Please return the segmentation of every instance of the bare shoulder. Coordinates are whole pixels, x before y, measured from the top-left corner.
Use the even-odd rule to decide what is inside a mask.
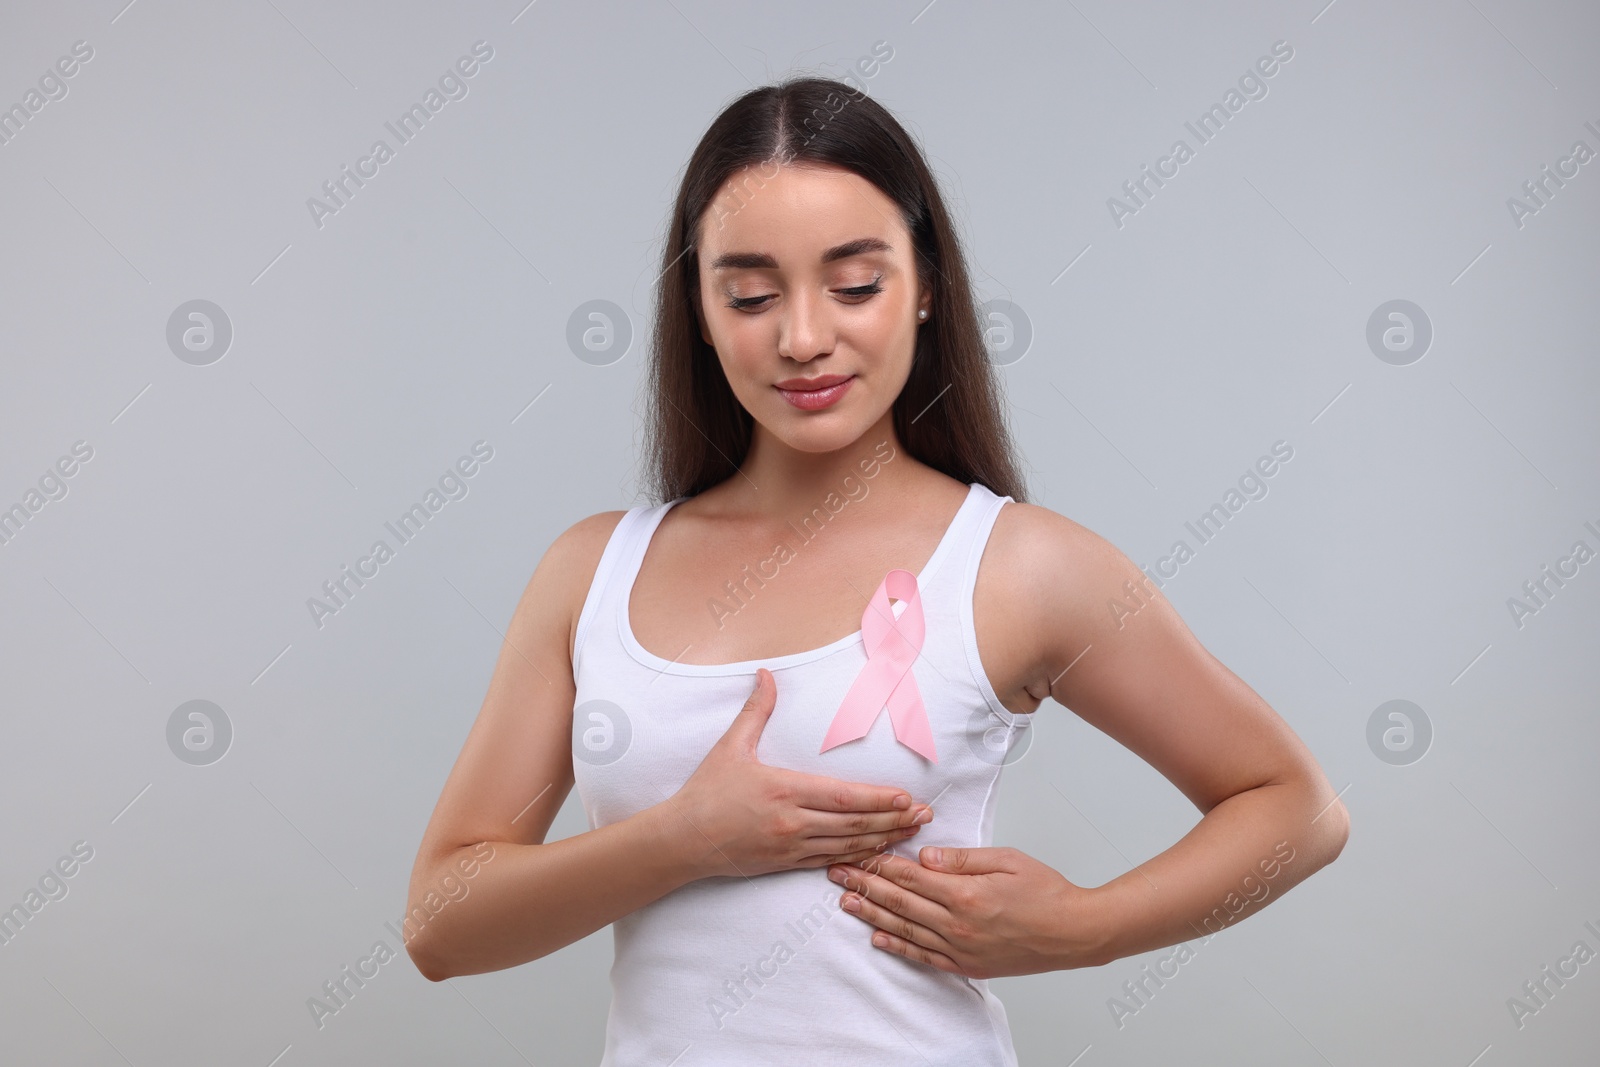
[[[547,603],[552,600],[560,606],[561,617],[566,620],[569,661],[573,651],[578,619],[607,544],[627,511],[623,509],[600,512],[578,520],[559,534],[544,553],[529,584],[530,591],[537,590]]]
[[[1063,610],[1073,607],[1079,610],[1109,589],[1117,589],[1123,581],[1147,582],[1139,568],[1113,543],[1086,526],[1043,506],[1013,501],[1001,508],[990,536],[992,549],[985,552],[985,568],[991,567],[1013,603],[1032,606],[1043,613],[1029,615],[1037,623],[1061,619]]]
[[[482,841],[541,843],[573,783],[570,745],[574,684],[570,657],[573,625],[608,538],[625,512],[605,512],[582,519],[561,532],[546,549],[529,578],[504,635],[483,703],[447,780],[424,839],[413,876],[413,888],[449,851]],[[537,803],[527,801],[535,792]]]
[[[1153,587],[1134,563],[1110,541],[1084,525],[1043,506],[1013,501],[1003,506],[997,516],[982,557],[974,594],[981,658],[991,672],[991,682],[1004,704],[1014,710],[1032,710],[1047,696],[1063,697],[1058,682],[1064,670],[1101,635],[1119,611],[1112,603],[1131,603],[1127,593]]]
[[[623,517],[627,514],[627,510],[612,510],[593,514],[581,519],[569,526],[556,537],[546,552],[546,558],[555,557],[556,562],[563,568],[588,564],[591,575],[608,541]]]

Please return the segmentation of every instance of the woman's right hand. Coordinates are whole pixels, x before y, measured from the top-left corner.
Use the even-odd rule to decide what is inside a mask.
[[[756,759],[756,746],[776,703],[776,681],[768,670],[758,667],[756,687],[738,715],[670,803],[688,823],[682,841],[698,860],[702,876],[745,876],[862,860],[913,834],[933,817],[930,807],[914,804],[904,790],[813,775],[765,765]],[[907,807],[896,807],[898,797]]]

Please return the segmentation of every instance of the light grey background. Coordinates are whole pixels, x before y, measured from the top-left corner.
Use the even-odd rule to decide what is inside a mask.
[[[1294,456],[1165,589],[1205,645],[1267,699],[1307,741],[1352,812],[1352,837],[1333,867],[1211,941],[1120,1028],[1107,1003],[1168,949],[1093,969],[997,980],[1023,1064],[1575,1064],[1596,1058],[1600,962],[1589,962],[1519,1028],[1506,1002],[1600,927],[1596,697],[1600,563],[1589,563],[1519,628],[1506,602],[1600,525],[1596,360],[1600,160],[1589,163],[1519,228],[1506,202],[1580,140],[1600,151],[1597,8],[1576,2],[1017,4],[468,3],[11,3],[0,9],[0,105],[16,103],[80,39],[94,54],[0,151],[0,507],[15,504],[81,439],[94,454],[0,551],[4,753],[0,908],[18,903],[78,840],[94,853],[0,953],[0,1060],[34,1064],[598,1063],[608,997],[609,929],[534,964],[433,985],[399,956],[319,1029],[306,1000],[392,932],[423,825],[482,699],[512,606],[548,543],[582,515],[639,504],[640,379],[662,231],[681,167],[707,124],[736,94],[798,68],[840,77],[883,40],[894,54],[864,85],[919,137],[958,215],[983,297],[1014,301],[1032,323],[1032,347],[1001,371],[1035,498],[1151,565],[1278,440]],[[1050,702],[1027,756],[1006,772],[996,835],[1087,885],[1099,885],[1179,839],[1198,812],[1147,765]],[[426,528],[319,629],[305,604],[480,439],[495,454]],[[494,58],[335,215],[316,226],[306,205],[480,39]],[[1295,53],[1221,132],[1119,228],[1106,205],[1282,39]],[[568,317],[596,298],[624,308],[636,340],[616,362],[595,367],[567,347]],[[221,706],[234,730],[224,759],[193,767],[168,750],[168,718],[197,698]],[[1392,366],[1367,345],[1368,316],[1394,298],[1419,304],[1435,334],[1421,360]],[[223,308],[235,335],[223,359],[196,367],[168,348],[168,317],[195,298]],[[1373,710],[1394,698],[1415,702],[1435,731],[1424,759],[1391,766],[1366,741]],[[551,836],[586,828],[573,794]]]

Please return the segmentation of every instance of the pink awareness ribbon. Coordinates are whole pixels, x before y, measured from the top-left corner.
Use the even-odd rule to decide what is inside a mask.
[[[897,740],[937,763],[932,731],[912,667],[925,641],[925,621],[915,575],[897,568],[887,573],[863,612],[861,634],[869,658],[851,685],[833,719],[818,753],[866,735],[882,709],[887,706]],[[889,604],[890,595],[905,603],[898,620],[894,617]]]

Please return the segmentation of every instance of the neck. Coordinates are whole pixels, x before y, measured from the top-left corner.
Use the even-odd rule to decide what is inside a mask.
[[[932,469],[908,456],[895,433],[890,411],[853,443],[833,452],[806,452],[791,448],[757,425],[750,449],[738,472],[719,488],[723,495],[722,507],[760,525],[781,526],[798,514],[810,514],[815,508],[840,507],[843,502],[863,502],[869,495],[890,506],[908,502],[927,481]]]

